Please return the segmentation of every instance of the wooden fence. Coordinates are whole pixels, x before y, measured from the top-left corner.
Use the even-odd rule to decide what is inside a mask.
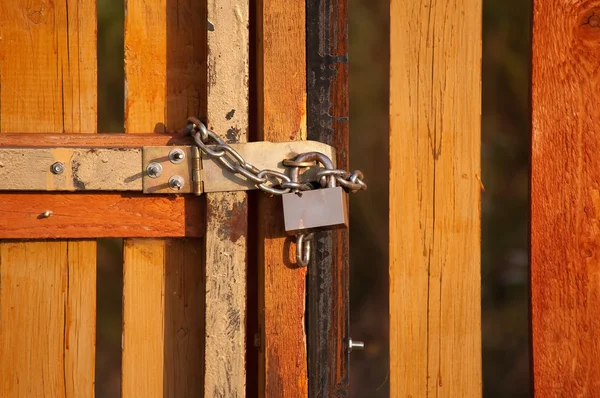
[[[0,237],[8,239],[0,242],[0,397],[90,397],[95,395],[96,315],[96,238],[125,237],[123,255],[122,397],[177,397],[308,396],[309,384],[315,396],[342,393],[347,389],[347,232],[322,232],[317,235],[328,255],[315,254],[313,276],[306,285],[306,269],[286,266],[293,247],[283,231],[280,199],[244,193],[211,193],[199,198],[184,196],[162,197],[111,193],[0,193]],[[191,143],[179,133],[189,115],[206,117],[209,127],[226,136],[229,143],[256,140],[282,141],[316,139],[337,146],[339,167],[347,166],[347,1],[290,2],[285,0],[205,0],[127,0],[125,26],[125,134],[90,134],[97,133],[97,31],[96,0],[34,1],[7,0],[0,3],[0,143],[2,147],[134,147]],[[323,293],[309,295],[308,305],[326,311],[330,316],[309,318],[314,333],[305,333],[306,290]],[[311,28],[307,35],[307,14]]]
[[[319,232],[314,264],[308,270],[286,266],[291,244],[282,231],[280,201],[266,196],[242,193],[213,193],[200,197],[38,192],[0,194],[0,265],[0,397],[94,397],[96,320],[96,237],[125,237],[123,253],[122,397],[307,397],[344,396],[348,391],[348,232]],[[210,128],[226,133],[230,142],[319,139],[336,147],[339,168],[348,166],[347,1],[227,0],[127,0],[124,51],[126,87],[125,134],[89,135],[97,132],[97,96],[96,0],[36,1],[3,0],[0,11],[0,146],[133,147],[190,142],[178,133],[189,115],[206,116]],[[481,0],[411,1],[391,0],[390,153],[390,381],[391,397],[481,397],[480,198],[483,185],[480,172]],[[600,1],[535,0],[533,17],[531,227],[532,361],[534,394],[540,397],[600,396],[597,316],[598,293],[597,228],[598,180],[594,159],[599,143],[594,95],[598,80]]]

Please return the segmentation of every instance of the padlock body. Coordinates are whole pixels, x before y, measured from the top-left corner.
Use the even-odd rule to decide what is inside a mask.
[[[308,230],[323,230],[348,227],[348,200],[347,195],[341,187],[334,187],[305,191],[298,193],[290,193],[282,195],[283,201],[284,219],[286,232],[291,235],[300,232]]]

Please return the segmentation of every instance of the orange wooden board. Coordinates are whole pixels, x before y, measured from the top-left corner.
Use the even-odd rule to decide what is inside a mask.
[[[262,333],[259,369],[259,397],[308,397],[307,357],[305,327],[306,268],[297,267],[290,259],[290,251],[296,250],[292,239],[284,233],[282,199],[261,194],[258,201],[259,227],[259,306],[260,328]],[[258,122],[259,140],[276,141],[306,140],[306,81],[305,2],[282,0],[260,0],[258,4],[258,75]]]
[[[193,140],[190,136],[178,134],[122,134],[118,133],[110,134],[79,134],[9,133],[0,134],[0,147],[68,147],[127,148],[136,148],[146,146],[189,145],[193,145]]]
[[[533,378],[533,391],[536,398],[563,397],[600,397],[600,224],[600,163],[597,158],[600,151],[600,110],[596,96],[600,82],[600,1],[535,0],[533,11],[531,186],[531,323]]]
[[[8,193],[0,194],[0,239],[86,238],[129,237],[201,237],[204,233],[204,201],[202,197],[188,196],[154,196],[102,193],[93,194],[83,193],[69,193],[53,194],[52,193]],[[41,214],[49,210],[52,214],[45,219]]]

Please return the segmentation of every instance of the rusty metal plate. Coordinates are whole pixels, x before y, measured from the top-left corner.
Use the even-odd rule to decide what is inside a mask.
[[[123,191],[139,191],[142,187],[142,176],[140,172],[142,160],[142,150],[138,148],[117,149],[103,148],[0,148],[0,191],[93,191],[100,190]]]
[[[255,142],[240,144],[230,144],[247,162],[252,164],[261,170],[268,169],[285,172],[287,168],[281,163],[285,159],[291,159],[302,153],[315,151],[320,152],[331,158],[334,165],[336,164],[335,153],[335,148],[329,145],[315,141],[294,141],[290,142],[272,143],[274,142]],[[202,160],[204,192],[215,192],[238,191],[257,189],[255,185],[241,176],[233,174],[222,166],[218,161],[210,158],[203,154]],[[309,172],[304,176],[308,177],[312,174]]]
[[[192,181],[192,174],[194,159],[194,148],[190,146],[153,146],[149,147],[143,147],[143,192],[154,194],[181,194],[194,192],[194,181]],[[175,187],[174,181],[178,180],[180,185]],[[176,154],[180,154],[181,158],[176,158]],[[154,172],[157,167],[159,172]]]

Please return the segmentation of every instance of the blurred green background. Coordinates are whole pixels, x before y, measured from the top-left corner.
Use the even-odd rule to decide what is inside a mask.
[[[528,147],[530,139],[528,104],[530,39],[529,34],[530,2],[522,0],[484,0],[483,33],[482,180],[486,188],[482,196],[482,310],[484,398],[529,397],[528,306],[528,255],[527,251],[528,205]],[[350,39],[351,165],[363,170],[368,177],[369,191],[351,197],[352,338],[367,342],[366,350],[352,354],[351,375],[351,396],[361,398],[388,397],[388,306],[387,199],[389,16],[389,0],[350,0]],[[122,242],[107,239],[99,246],[97,360],[97,397],[117,397],[120,389],[121,301],[122,268],[120,255]],[[119,132],[123,130],[123,32],[124,0],[98,0],[99,116],[99,132]]]

